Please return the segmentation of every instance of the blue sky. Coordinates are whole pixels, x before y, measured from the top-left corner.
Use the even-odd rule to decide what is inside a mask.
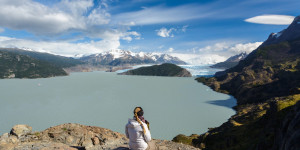
[[[114,49],[119,49],[130,50],[136,52],[154,52],[184,54],[203,56],[220,56],[224,58],[245,51],[249,52],[254,49],[267,38],[270,33],[274,32],[278,32],[286,28],[295,16],[299,15],[300,0],[201,0],[81,0],[0,0],[0,47],[15,47],[49,52],[69,56],[76,54],[88,54],[97,53]]]

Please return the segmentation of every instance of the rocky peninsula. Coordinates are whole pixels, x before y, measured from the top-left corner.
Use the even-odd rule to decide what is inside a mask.
[[[51,150],[55,149],[62,150],[114,150],[112,149],[121,150],[129,150],[128,145],[128,140],[125,135],[117,132],[112,131],[108,129],[103,128],[94,126],[87,126],[79,124],[68,123],[48,128],[43,131],[32,131],[32,127],[25,125],[15,125],[8,134],[7,132],[0,137],[0,150],[40,150],[38,149],[47,150]],[[164,140],[157,140],[153,139],[149,144],[151,150],[199,150],[197,148],[187,145]]]

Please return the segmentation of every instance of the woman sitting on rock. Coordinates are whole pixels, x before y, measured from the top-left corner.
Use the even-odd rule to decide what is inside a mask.
[[[125,134],[126,132],[127,139],[128,137],[130,141],[129,144],[129,148],[133,150],[146,150],[148,146],[148,144],[151,140],[151,136],[149,128],[149,123],[148,121],[144,119],[143,115],[144,113],[142,108],[140,107],[136,107],[134,110],[134,117],[133,119],[129,119],[127,124],[126,125]]]

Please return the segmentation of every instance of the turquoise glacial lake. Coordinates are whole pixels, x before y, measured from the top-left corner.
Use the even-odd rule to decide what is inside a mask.
[[[89,72],[87,73],[73,73],[68,76],[39,79],[0,79],[0,134],[9,132],[12,127],[17,124],[27,124],[33,127],[33,131],[40,131],[53,126],[65,123],[79,123],[85,125],[97,126],[110,129],[117,132],[124,133],[125,126],[129,118],[133,118],[133,109],[137,106],[141,106],[144,110],[144,116],[150,123],[152,138],[170,140],[178,134],[200,134],[206,132],[208,128],[219,126],[235,113],[231,107],[235,105],[236,101],[232,96],[215,92],[208,87],[195,81],[193,77],[189,78],[169,77],[131,76],[117,75],[116,73],[98,72]]]

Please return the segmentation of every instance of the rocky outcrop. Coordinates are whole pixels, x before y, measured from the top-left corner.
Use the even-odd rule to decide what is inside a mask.
[[[8,133],[1,136],[0,145],[2,148],[7,147],[14,147],[22,149],[31,149],[27,147],[35,147],[40,148],[45,147],[49,148],[50,147],[58,147],[62,149],[92,149],[111,149],[124,146],[128,143],[128,139],[122,134],[103,128],[92,126],[86,126],[78,124],[74,124],[68,123],[69,124],[64,124],[52,127],[40,132],[31,132],[31,128],[27,125],[18,125],[14,126],[9,135]]]
[[[115,132],[112,131],[108,129],[91,126],[86,126],[78,124],[62,124],[64,125],[60,125],[53,127],[49,128],[41,132],[40,138],[43,140],[63,143],[69,145],[79,147],[83,147],[87,149],[92,148],[98,148],[107,149],[113,147],[111,146],[117,147],[122,145],[127,142],[127,140],[125,136],[119,133]]]
[[[124,150],[128,149],[128,140],[125,135],[120,133],[111,131],[111,130],[94,126],[88,126],[77,124],[68,123],[52,127],[40,132],[32,132],[32,128],[27,125],[17,125],[13,127],[10,133],[6,133],[0,136],[0,150],[35,150],[39,149],[48,150],[56,149],[71,150],[108,150],[115,149]],[[152,140],[149,144],[151,150],[171,150],[175,149],[186,150],[197,150],[197,148],[183,144],[162,140]]]
[[[15,125],[12,129],[10,133],[10,134],[15,135],[19,138],[23,136],[32,132],[32,127],[31,127],[27,125]]]

